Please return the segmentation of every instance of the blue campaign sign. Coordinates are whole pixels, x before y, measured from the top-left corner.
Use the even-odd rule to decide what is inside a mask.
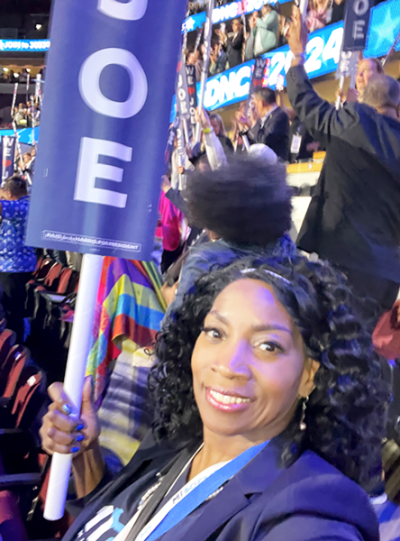
[[[210,78],[206,83],[205,106],[208,110],[213,110],[246,100],[249,93],[254,59]],[[336,71],[340,55],[341,44],[343,35],[343,21],[312,33],[307,44],[307,61],[305,67],[308,74],[311,79]],[[399,0],[389,0],[372,9],[368,39],[364,53],[364,57],[380,57],[386,55],[394,42],[400,28],[400,17]],[[265,83],[274,89],[279,75],[285,76],[291,65],[292,55],[288,46],[284,46],[262,56],[271,60],[269,78]],[[400,42],[395,49],[400,51]],[[174,105],[172,112],[174,115]]]
[[[173,94],[180,40],[180,27],[187,0],[176,0],[172,3],[161,0],[131,0],[124,2],[117,0],[55,0],[51,35],[52,43],[48,59],[45,96],[27,236],[27,245],[135,259],[150,259],[154,244],[154,233],[158,217],[161,177],[164,172],[164,151],[168,133],[169,108]]]
[[[50,40],[12,40],[0,39],[0,52],[47,52],[50,47]]]
[[[348,0],[346,6],[343,41],[342,48],[344,52],[357,51],[363,51],[365,48],[368,32],[371,9],[375,0]]]

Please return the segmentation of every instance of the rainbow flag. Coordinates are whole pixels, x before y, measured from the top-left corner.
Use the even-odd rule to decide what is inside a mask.
[[[96,400],[101,400],[109,382],[113,364],[122,351],[122,344],[124,340],[129,340],[134,344],[130,344],[131,351],[150,346],[154,343],[156,335],[160,328],[166,309],[166,304],[161,291],[162,281],[158,269],[154,263],[127,260],[110,257],[105,257],[97,300],[92,342],[92,347],[89,355],[87,367],[87,375],[92,375],[95,382],[95,392]]]

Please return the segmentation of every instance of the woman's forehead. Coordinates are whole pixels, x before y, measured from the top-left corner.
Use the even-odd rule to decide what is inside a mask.
[[[246,278],[242,278],[230,284],[218,295],[213,304],[211,311],[220,313],[234,319],[253,320],[268,323],[271,317],[291,325],[291,318],[286,310],[277,298],[272,286],[260,280]]]

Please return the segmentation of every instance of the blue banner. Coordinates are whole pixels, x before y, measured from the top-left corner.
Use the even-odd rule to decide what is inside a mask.
[[[38,141],[40,131],[39,127],[32,129],[33,128],[28,128],[17,130],[19,142],[25,144],[30,145],[34,145],[34,143]],[[10,136],[15,137],[15,132],[11,129],[6,129],[4,130],[0,130],[0,137],[5,136]]]
[[[250,89],[254,59],[234,68],[209,78],[206,85],[205,106],[208,110],[215,110],[247,99]],[[310,35],[307,45],[307,61],[305,67],[310,79],[316,78],[336,71],[339,62],[343,32],[343,21],[316,31]],[[400,28],[400,17],[399,0],[388,0],[372,9],[366,47],[364,51],[364,57],[381,57],[387,54],[395,40]],[[283,76],[286,83],[286,74],[290,67],[292,59],[292,53],[287,45],[264,54],[263,58],[270,59],[270,66],[268,80],[268,86],[275,88],[279,75]],[[173,102],[171,113],[172,120],[175,113],[175,106]],[[396,47],[396,51],[400,51],[400,41]]]
[[[342,48],[344,52],[353,51],[363,51],[366,45],[367,38],[370,19],[370,13],[374,0],[347,0],[345,16],[343,44]]]
[[[168,130],[169,109],[174,89],[177,59],[180,43],[180,27],[187,0],[176,0],[172,3],[161,0],[131,0],[127,2],[116,0],[55,0],[51,34],[52,43],[47,64],[46,89],[27,236],[27,245],[135,259],[150,260],[154,244],[154,233],[157,222],[161,180],[164,170],[164,153]]]
[[[0,52],[47,52],[50,47],[50,40],[16,40],[14,39],[10,40],[4,39],[0,39]]]
[[[2,167],[2,177],[1,182],[2,184],[10,177],[14,174],[15,153],[16,145],[16,138],[12,136],[1,136],[1,145]]]

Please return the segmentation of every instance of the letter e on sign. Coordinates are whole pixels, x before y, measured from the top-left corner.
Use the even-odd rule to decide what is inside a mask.
[[[132,21],[141,19],[147,10],[148,0],[130,0],[127,2],[122,2],[119,0],[99,0],[98,5],[99,11],[110,17],[123,20],[128,20]]]
[[[96,179],[103,179],[121,183],[123,178],[123,169],[118,167],[99,163],[99,156],[105,156],[112,157],[125,162],[130,162],[132,159],[132,148],[115,142],[84,137],[81,142],[81,146],[78,167],[78,173],[75,188],[74,200],[105,205],[120,208],[126,208],[127,195],[117,192],[95,187]]]
[[[365,21],[361,20],[358,20],[354,22],[353,27],[353,31],[352,35],[355,40],[360,40],[364,39],[364,33]]]

